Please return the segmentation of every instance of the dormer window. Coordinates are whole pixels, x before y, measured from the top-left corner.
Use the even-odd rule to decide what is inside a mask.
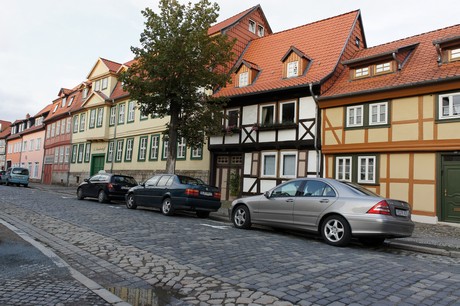
[[[82,98],[85,99],[87,98],[88,92],[88,88],[84,88],[82,94]]]
[[[292,61],[287,64],[287,76],[288,78],[293,77],[297,77],[299,74],[299,61]]]
[[[263,37],[264,35],[264,27],[260,25],[258,25],[258,29],[257,33],[259,37]]]
[[[72,96],[69,101],[68,106],[67,104],[68,107],[72,105],[74,98],[74,96]]]
[[[246,70],[246,72],[243,72],[239,74],[239,87],[243,87],[248,85],[249,78],[249,74]]]
[[[64,97],[62,99],[62,103],[61,107],[64,107],[66,103],[67,99],[68,98]]]
[[[96,82],[95,80],[95,86],[94,90],[97,91],[101,90],[100,89],[100,84],[101,86],[100,81],[101,80],[97,80]]]
[[[355,37],[355,46],[358,48],[360,48],[360,39],[357,37]]]
[[[250,32],[255,34],[256,32],[256,22],[252,20],[249,20],[249,28],[248,28]]]
[[[460,60],[460,48],[456,48],[458,49],[453,49],[449,51],[449,60],[452,61]]]
[[[388,73],[392,71],[392,69],[391,62],[385,62],[387,63],[376,64],[375,67],[375,74],[379,74]]]
[[[104,78],[103,80],[102,78],[102,90],[106,89],[108,86],[108,78]]]
[[[355,69],[354,73],[354,77],[357,78],[365,77],[369,76],[369,67],[365,67],[361,68]]]
[[[58,104],[56,104],[53,110],[53,113],[55,113],[58,107]]]

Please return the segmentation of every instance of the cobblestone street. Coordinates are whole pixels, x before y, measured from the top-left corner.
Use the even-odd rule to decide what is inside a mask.
[[[128,299],[128,291],[135,289],[147,296],[157,305],[219,305],[223,304],[264,305],[397,305],[457,305],[460,298],[460,266],[458,258],[423,254],[388,248],[366,248],[356,245],[345,248],[330,247],[312,236],[294,234],[260,228],[248,231],[234,229],[231,224],[207,219],[200,219],[190,215],[163,216],[159,212],[150,210],[128,210],[121,203],[101,204],[91,200],[79,201],[73,196],[67,196],[31,189],[0,186],[0,218],[18,228],[50,248],[74,269],[122,298]],[[20,283],[10,283],[8,279],[1,287],[10,290]],[[127,300],[131,304],[141,303]],[[64,287],[72,286],[63,282]]]

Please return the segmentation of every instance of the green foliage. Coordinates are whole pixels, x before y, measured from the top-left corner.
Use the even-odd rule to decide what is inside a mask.
[[[141,111],[145,115],[155,115],[161,117],[171,116],[166,132],[169,137],[170,143],[175,143],[178,137],[185,137],[188,145],[192,147],[202,145],[205,139],[204,135],[216,134],[221,128],[222,116],[221,111],[226,102],[225,98],[218,99],[208,95],[217,88],[223,86],[230,80],[229,67],[233,56],[232,49],[234,42],[224,35],[208,36],[207,32],[211,25],[217,21],[219,6],[215,3],[211,4],[208,0],[202,0],[195,4],[182,5],[176,0],[161,0],[159,4],[160,14],[155,13],[151,8],[146,8],[142,13],[146,19],[145,28],[140,39],[141,47],[131,47],[136,60],[130,68],[119,77],[125,88],[130,94],[131,99],[136,100]],[[176,146],[170,146],[169,157],[175,156]]]
[[[240,190],[240,176],[238,170],[235,170],[230,173],[230,178],[229,187],[230,195],[235,196],[239,196]]]

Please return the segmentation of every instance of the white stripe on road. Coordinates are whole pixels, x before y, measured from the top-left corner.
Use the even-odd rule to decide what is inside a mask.
[[[210,227],[218,229],[227,229],[230,227],[228,226],[219,226],[207,224],[199,224],[201,225]]]

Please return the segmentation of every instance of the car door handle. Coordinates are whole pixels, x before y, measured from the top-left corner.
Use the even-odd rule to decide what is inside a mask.
[[[318,202],[322,203],[329,203],[329,199],[323,199]]]
[[[294,202],[294,199],[287,199],[286,202]]]

